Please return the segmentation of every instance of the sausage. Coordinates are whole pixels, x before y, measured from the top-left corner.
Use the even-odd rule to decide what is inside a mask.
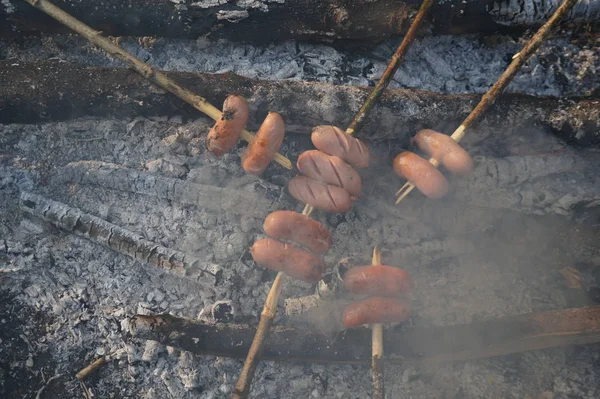
[[[302,153],[298,159],[297,164],[298,169],[302,174],[317,180],[340,187],[344,189],[354,196],[359,196],[361,189],[361,179],[356,171],[339,157],[328,155],[320,151],[314,150],[310,150]]]
[[[364,168],[368,167],[369,161],[369,152],[367,147],[359,140],[345,133],[340,129],[334,126],[318,126],[313,129],[311,136],[311,140],[314,146],[319,150],[327,154],[339,157],[351,165],[358,168]]]
[[[393,167],[395,172],[400,176],[404,178],[414,185],[426,196],[433,199],[439,198],[445,195],[448,190],[448,183],[445,177],[427,160],[411,152],[405,151],[397,155],[393,161]]]
[[[283,120],[279,114],[273,112],[269,112],[256,134],[254,139],[249,145],[242,155],[242,168],[247,173],[256,175],[262,173],[270,163],[282,144],[284,135],[284,124]]]
[[[461,175],[469,175],[473,169],[473,161],[469,154],[457,143],[449,136],[429,129],[425,129],[418,132],[414,139],[418,147],[425,153],[439,161],[447,170],[454,174]]]
[[[206,141],[207,149],[217,156],[220,156],[229,151],[237,142],[243,129],[246,125],[248,117],[248,102],[241,96],[230,95],[224,101],[221,119],[217,121],[209,132]]]
[[[281,242],[271,238],[264,238],[256,241],[250,249],[251,254],[255,262],[274,271],[282,271],[294,278],[302,280],[309,283],[314,283],[320,280],[325,271],[326,267],[322,259],[315,255],[309,252],[290,244]]]
[[[344,284],[345,288],[355,293],[365,295],[376,295],[386,297],[399,297],[410,293],[413,287],[413,283],[411,278],[407,271],[391,266],[377,265],[375,266],[360,266],[349,269],[343,276]]]
[[[320,223],[309,217],[293,211],[275,211],[267,216],[264,222],[263,227],[266,234],[276,239],[280,239],[292,241],[316,253],[321,254],[326,252],[332,246],[332,239],[331,235],[325,227]]]
[[[345,328],[354,328],[366,324],[401,322],[407,319],[410,313],[410,304],[406,300],[395,298],[371,297],[353,302],[345,307],[342,316],[342,323]]]
[[[351,199],[349,193],[344,189],[334,186],[303,176],[297,176],[289,180],[288,185],[288,192],[297,200],[306,203],[316,208],[327,212],[338,213],[347,212],[351,206]]]

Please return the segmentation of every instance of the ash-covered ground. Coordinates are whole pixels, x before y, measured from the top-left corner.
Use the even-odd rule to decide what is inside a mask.
[[[0,396],[34,398],[52,377],[40,398],[82,398],[86,389],[101,398],[227,398],[239,374],[242,360],[197,355],[129,338],[127,319],[136,314],[169,313],[196,319],[203,308],[221,300],[232,301],[236,322],[255,324],[274,275],[253,263],[247,249],[261,233],[262,219],[252,213],[220,211],[139,194],[60,180],[65,164],[82,160],[101,161],[193,183],[229,188],[242,199],[251,192],[277,204],[278,209],[302,209],[286,192],[285,183],[293,174],[274,164],[259,178],[245,175],[239,166],[242,144],[221,159],[213,158],[193,136],[199,131],[205,134],[211,125],[203,117],[192,123],[175,118],[86,119],[30,125],[0,125],[0,324]],[[381,245],[384,262],[408,269],[416,280],[413,317],[403,326],[442,326],[593,303],[594,288],[600,278],[600,252],[597,211],[599,196],[591,188],[597,180],[598,150],[568,147],[542,129],[519,133],[535,137],[536,147],[524,155],[515,149],[514,157],[547,157],[547,165],[564,165],[562,156],[575,157],[586,166],[543,168],[528,158],[528,179],[505,182],[507,191],[516,191],[521,199],[511,204],[481,194],[496,187],[477,173],[470,181],[452,180],[455,189],[445,200],[433,202],[415,194],[399,207],[392,207],[393,195],[402,182],[391,173],[388,160],[399,150],[399,142],[368,143],[379,163],[363,173],[363,194],[348,214],[316,214],[332,231],[335,245],[325,258],[334,281],[341,261],[367,265],[373,245]],[[600,345],[585,345],[433,367],[399,366],[386,368],[388,398],[597,398],[600,394]],[[351,53],[321,45],[289,43],[261,48],[225,42],[142,41],[123,39],[122,44],[143,59],[162,69],[215,72],[229,70],[254,78],[321,80],[338,84],[367,84],[378,76],[395,42],[384,43],[372,51]],[[88,212],[160,244],[219,266],[223,276],[211,288],[180,278],[23,215],[18,206],[19,191],[33,192]],[[496,79],[520,44],[507,37],[487,44],[474,37],[430,37],[417,41],[392,85],[454,93],[483,91]],[[264,362],[259,364],[251,395],[257,398],[361,398],[370,397],[370,376],[368,367]],[[513,91],[555,95],[584,95],[598,89],[598,49],[578,47],[559,37],[545,46],[512,86]],[[18,61],[55,57],[87,65],[117,65],[75,36],[0,43],[0,57]],[[80,386],[73,374],[100,356],[112,353],[117,357]],[[555,192],[569,184],[583,189],[559,196],[544,208],[529,205],[539,191]],[[293,159],[311,144],[308,136],[289,135],[281,152]],[[287,299],[314,294],[315,286],[289,281],[282,292]],[[560,270],[572,266],[581,272],[582,289],[568,289]],[[467,138],[464,146],[478,155],[492,157],[496,152],[481,142],[471,147]],[[336,321],[317,318],[311,328],[327,329]],[[306,317],[280,318],[276,322],[306,325]],[[489,160],[477,159],[480,171]],[[506,157],[509,167],[519,162]]]
[[[261,46],[201,38],[196,41],[159,38],[119,38],[120,45],[142,60],[162,70],[217,73],[232,72],[247,77],[266,80],[287,79],[324,82],[347,85],[374,85],[383,72],[400,39],[389,39],[377,45],[359,45],[339,47],[291,41],[282,43]],[[425,37],[415,40],[389,87],[413,88],[443,93],[483,93],[491,86],[509,64],[514,54],[521,50],[525,40],[502,36],[483,38],[474,35]],[[589,95],[600,88],[600,63],[597,44],[594,40],[572,43],[568,36],[559,36],[546,42],[522,69],[506,91],[540,95],[563,96]],[[119,61],[110,59],[84,39],[76,36],[52,36],[50,37],[24,39],[18,43],[0,41],[0,59],[19,61],[31,61],[55,57],[82,65],[103,66],[121,66]]]

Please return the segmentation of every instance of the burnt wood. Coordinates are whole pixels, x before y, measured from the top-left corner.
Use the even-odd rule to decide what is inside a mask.
[[[106,35],[121,36],[158,36],[195,39],[207,35],[216,38],[225,38],[250,42],[266,42],[289,39],[331,41],[336,39],[355,40],[381,39],[407,31],[410,20],[420,5],[420,0],[397,1],[393,0],[360,1],[348,0],[307,0],[261,1],[245,6],[237,2],[228,2],[184,0],[177,1],[159,0],[100,0],[78,1],[57,0],[52,3]],[[497,32],[506,27],[532,27],[542,24],[561,2],[558,1],[524,0],[450,0],[436,3],[430,14],[429,25],[435,33]],[[0,6],[0,35],[7,37],[44,33],[66,33],[67,29],[22,1],[14,0]],[[597,23],[600,19],[600,2],[594,0],[579,2],[565,20],[574,24]]]
[[[16,63],[9,61],[0,61],[0,93],[0,123],[32,123],[63,120],[86,116],[128,118],[138,116],[153,116],[180,115],[196,118],[200,113],[174,96],[158,88],[132,71],[122,68],[83,67],[60,61],[48,61],[29,63]],[[167,72],[168,76],[187,88],[205,97],[211,104],[222,104],[226,96],[233,93],[247,97],[250,109],[249,128],[256,129],[269,111],[280,112],[286,122],[286,132],[308,134],[313,126],[323,124],[346,125],[360,107],[370,91],[369,87],[335,86],[321,83],[290,81],[261,81],[230,74],[216,74]],[[543,125],[567,141],[586,145],[600,142],[600,100],[592,98],[558,98],[503,94],[486,115],[483,124],[495,131],[491,140],[498,140],[499,146],[505,138],[514,134],[524,134],[531,125]],[[416,90],[387,89],[366,120],[360,136],[371,140],[406,139],[422,128],[430,128],[445,132],[452,131],[469,113],[481,98],[480,94],[448,95]],[[468,134],[466,141],[477,138]]]
[[[600,342],[600,306],[595,306],[521,315],[463,325],[411,329],[406,331],[388,330],[384,332],[385,361],[389,363],[441,363],[486,358],[548,348],[596,343]],[[240,358],[245,357],[255,333],[255,327],[232,324],[208,324],[165,314],[156,316],[136,315],[130,322],[133,337],[152,340],[195,353]],[[335,337],[329,337],[310,330],[287,327],[274,327],[266,341],[262,358],[271,360],[328,363],[371,364],[371,331],[366,328],[347,330]]]

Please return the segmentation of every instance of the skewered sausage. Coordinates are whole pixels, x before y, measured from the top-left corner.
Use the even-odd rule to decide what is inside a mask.
[[[401,322],[407,319],[410,313],[410,306],[408,301],[395,298],[369,297],[352,303],[346,306],[342,315],[342,322],[345,328],[354,328],[366,324],[382,323]]]
[[[311,136],[311,140],[314,146],[319,150],[327,154],[340,157],[349,164],[358,168],[366,168],[369,163],[369,152],[367,147],[359,140],[345,133],[340,129],[334,126],[318,126],[313,129]]]
[[[302,153],[298,159],[297,164],[298,169],[302,174],[317,180],[340,187],[348,191],[351,195],[358,196],[361,190],[361,181],[360,177],[356,171],[339,157],[328,155],[320,151],[314,150],[310,150]]]
[[[471,173],[473,169],[473,162],[469,154],[457,143],[449,136],[429,129],[425,129],[418,132],[414,139],[418,147],[424,152],[437,160],[449,171],[454,174],[463,175],[467,175]]]
[[[292,277],[311,283],[319,281],[325,271],[326,267],[323,261],[318,256],[290,244],[281,242],[270,238],[264,238],[256,241],[250,251],[255,262],[268,268],[275,271],[282,271]]]
[[[209,132],[206,141],[207,149],[216,155],[221,156],[232,148],[237,142],[243,129],[246,125],[248,117],[248,105],[246,100],[240,96],[230,95],[225,100],[223,106],[223,110],[221,119],[217,121]]]
[[[369,295],[376,295],[386,297],[396,297],[409,294],[413,287],[413,282],[407,271],[391,266],[378,265],[376,266],[363,266],[353,267],[344,274],[343,278],[346,289],[358,294]]]
[[[404,178],[414,185],[426,196],[433,199],[439,198],[445,195],[448,190],[448,183],[445,177],[427,160],[411,152],[405,151],[397,155],[393,161],[393,167],[395,172],[400,176]]]
[[[351,199],[349,193],[344,189],[334,186],[303,176],[296,176],[288,181],[288,191],[298,201],[309,204],[315,208],[334,213],[340,213],[347,212],[351,206]]]
[[[284,135],[284,122],[280,115],[271,111],[261,125],[254,138],[242,155],[242,167],[245,172],[251,174],[259,174],[263,172],[272,160],[282,144]]]
[[[323,254],[331,247],[332,243],[331,235],[322,224],[309,217],[293,211],[275,211],[267,216],[264,222],[263,227],[266,234],[276,239],[282,239],[292,241],[316,253]]]

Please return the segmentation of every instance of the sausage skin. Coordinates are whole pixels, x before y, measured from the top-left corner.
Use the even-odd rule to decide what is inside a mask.
[[[345,133],[340,129],[334,126],[318,126],[313,129],[311,136],[311,140],[314,146],[319,150],[329,155],[340,157],[346,162],[355,167],[360,168],[364,168],[368,167],[369,161],[369,152],[367,147],[359,140]]]
[[[255,262],[274,271],[282,271],[294,278],[302,280],[309,283],[314,283],[320,280],[325,271],[326,267],[322,259],[311,253],[290,244],[281,242],[271,238],[264,238],[256,241],[250,249],[251,254]]]
[[[413,286],[413,282],[408,272],[397,267],[380,265],[374,266],[361,266],[353,267],[346,272],[343,277],[345,288],[354,293],[365,295],[376,295],[384,297],[397,297],[409,294],[412,290]]]
[[[395,172],[400,176],[404,178],[414,185],[428,198],[436,199],[445,195],[448,190],[448,183],[445,177],[427,160],[411,152],[405,151],[397,155],[393,161],[393,167]]]
[[[408,318],[410,313],[410,305],[408,301],[396,298],[371,297],[353,302],[345,307],[342,316],[342,323],[345,328],[354,328],[366,324],[401,322]]]
[[[248,104],[244,97],[231,95],[225,99],[223,106],[223,110],[221,119],[217,121],[209,132],[206,141],[207,149],[217,156],[220,156],[227,152],[236,145],[242,131],[246,125],[248,117]]]
[[[283,143],[284,133],[284,122],[280,115],[273,112],[269,112],[256,134],[254,139],[248,146],[242,156],[242,168],[247,173],[257,175],[263,172],[267,167]]]
[[[316,150],[302,152],[298,159],[297,164],[298,169],[302,174],[317,180],[340,187],[344,189],[354,196],[359,196],[361,189],[361,179],[356,171],[339,157],[328,155],[323,152]]]
[[[449,136],[429,129],[425,129],[418,132],[414,139],[417,145],[423,152],[439,161],[447,170],[454,174],[461,175],[469,175],[473,169],[473,161],[469,154],[457,143]]]
[[[323,225],[315,220],[309,217],[293,211],[285,211],[276,211],[268,215],[264,221],[263,228],[266,234],[276,239],[288,240],[296,243],[316,253],[322,254],[328,251],[332,244],[332,239],[331,235]]]
[[[334,186],[303,176],[297,176],[289,180],[288,185],[288,192],[297,200],[308,204],[315,208],[333,213],[340,213],[347,212],[351,206],[351,199],[349,193],[344,189]]]

